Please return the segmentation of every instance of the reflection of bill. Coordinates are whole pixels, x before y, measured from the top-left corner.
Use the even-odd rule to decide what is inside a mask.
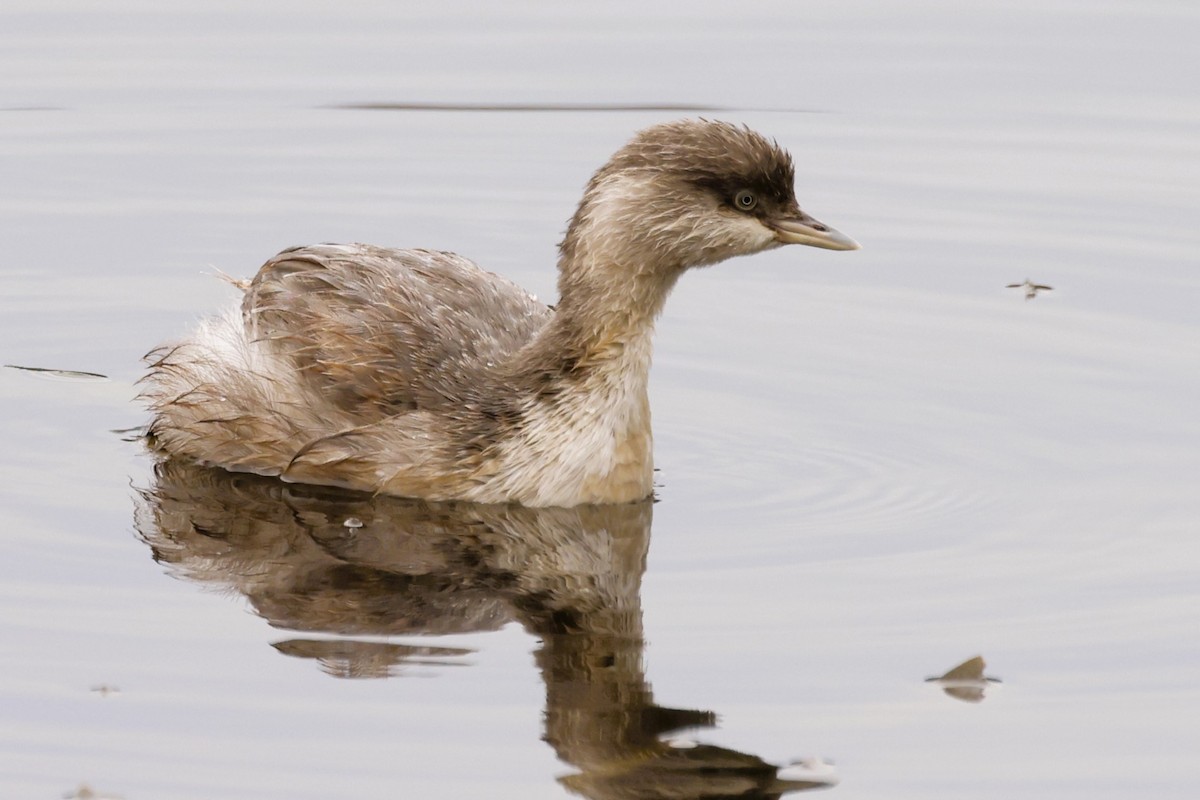
[[[1001,683],[1000,679],[984,675],[986,664],[982,656],[976,656],[962,663],[940,676],[927,677],[926,682],[938,684],[947,695],[962,701],[977,703],[985,699],[985,690],[989,685]]]
[[[542,642],[535,656],[546,687],[545,740],[579,772],[560,778],[569,789],[594,799],[692,797],[776,798],[785,793],[834,785],[836,777],[826,762],[807,761],[779,767],[756,756],[677,737],[678,731],[715,726],[714,712],[657,706],[644,673],[640,586],[650,534],[652,502],[539,509],[508,505],[435,503],[287,484],[271,479],[166,461],[157,465],[155,485],[141,492],[136,527],[158,561],[180,578],[236,589],[274,627],[321,634],[274,643],[282,654],[315,660],[325,672],[348,679],[434,673],[467,663],[468,649],[377,642],[351,637],[463,633],[495,630],[514,620]]]

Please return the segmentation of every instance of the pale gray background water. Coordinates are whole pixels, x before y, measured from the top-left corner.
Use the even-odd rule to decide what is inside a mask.
[[[801,204],[865,245],[852,255],[790,248],[686,277],[660,324],[652,389],[661,485],[643,591],[649,677],[660,703],[718,710],[722,726],[696,737],[777,761],[816,753],[838,762],[837,798],[1194,798],[1200,789],[1200,233],[1200,9],[1192,2],[830,2],[549,4],[183,3],[7,2],[0,9],[0,346],[4,363],[105,372],[110,383],[61,382],[0,370],[0,795],[56,798],[80,785],[137,798],[565,797],[554,777],[570,771],[540,739],[544,690],[530,655],[538,643],[519,628],[436,640],[476,650],[469,667],[389,680],[339,681],[268,646],[285,637],[231,598],[167,576],[133,534],[133,487],[147,484],[150,460],[110,431],[145,421],[131,399],[141,354],[231,297],[212,270],[244,275],[286,245],[335,239],[454,249],[552,298],[554,246],[589,174],[636,129],[683,112],[363,111],[330,108],[356,103],[695,104],[774,136],[797,156]],[[954,702],[920,680],[980,651],[1006,684],[978,706]],[[1003,285],[1029,277],[1056,287],[1030,303]],[[123,689],[107,699],[88,691],[103,682]]]

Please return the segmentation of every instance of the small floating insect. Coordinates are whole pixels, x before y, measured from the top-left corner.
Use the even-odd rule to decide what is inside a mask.
[[[984,698],[985,689],[991,684],[1001,683],[1000,679],[984,675],[986,664],[982,656],[976,656],[958,665],[942,675],[925,678],[926,682],[937,683],[947,695],[966,702],[981,702]]]
[[[1040,291],[1052,291],[1053,287],[1041,284],[1037,284],[1028,279],[1021,283],[1006,284],[1006,288],[1013,288],[1024,289],[1025,299],[1028,300],[1035,298]]]

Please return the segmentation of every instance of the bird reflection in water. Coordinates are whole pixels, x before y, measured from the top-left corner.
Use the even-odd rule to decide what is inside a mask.
[[[836,784],[832,771],[814,773],[769,763],[752,754],[672,737],[676,731],[715,726],[714,712],[656,706],[644,672],[640,586],[650,534],[652,502],[538,509],[517,506],[427,502],[287,484],[268,478],[221,471],[168,460],[157,464],[154,486],[141,491],[136,527],[158,561],[180,578],[236,589],[273,627],[345,637],[452,634],[495,630],[514,620],[542,642],[535,658],[546,685],[545,740],[578,772],[559,778],[568,789],[593,800],[672,798],[776,798],[791,792]],[[407,673],[413,667],[465,664],[466,650],[315,637],[291,639],[274,645],[283,654],[317,660],[325,671],[340,677],[378,677]]]

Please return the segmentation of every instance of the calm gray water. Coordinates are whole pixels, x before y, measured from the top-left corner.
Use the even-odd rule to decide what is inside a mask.
[[[612,798],[771,796],[807,785],[778,783],[773,767],[806,756],[835,762],[837,798],[1194,798],[1200,790],[1200,139],[1200,10],[1191,2],[761,2],[734,12],[728,3],[478,4],[158,3],[6,2],[0,14],[0,361],[106,374],[108,382],[0,369],[0,796],[108,795],[136,799],[397,797]],[[232,298],[214,271],[246,275],[285,245],[334,240],[453,249],[552,298],[554,246],[588,176],[637,128],[690,112],[743,122],[776,138],[797,156],[801,204],[865,245],[848,255],[792,247],[686,276],[660,321],[652,386],[661,500],[651,508],[533,514],[376,501],[154,465],[141,446],[112,432],[145,422],[133,398],[141,354]],[[959,702],[922,680],[979,653],[1000,680],[979,703]],[[1055,287],[1030,301],[1004,285],[1029,278]],[[462,109],[368,110],[369,105],[460,105]]]

